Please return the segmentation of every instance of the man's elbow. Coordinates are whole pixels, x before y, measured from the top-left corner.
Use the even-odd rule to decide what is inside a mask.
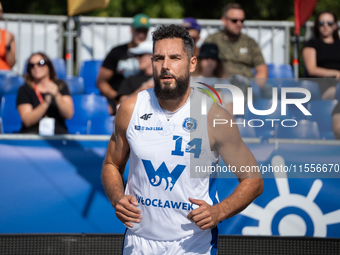
[[[255,178],[251,179],[252,181],[252,185],[253,189],[254,199],[258,197],[263,193],[264,187],[264,183],[262,178]]]

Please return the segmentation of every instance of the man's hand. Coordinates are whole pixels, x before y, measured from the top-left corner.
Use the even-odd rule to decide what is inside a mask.
[[[199,207],[193,210],[188,214],[187,218],[192,221],[195,222],[198,227],[203,230],[210,229],[216,227],[218,223],[224,219],[223,214],[224,216],[224,213],[220,208],[219,204],[212,206],[207,203],[203,200],[199,200],[191,198],[189,198],[189,201],[194,204],[198,205]]]
[[[142,218],[141,211],[135,207],[139,205],[138,204],[136,198],[132,195],[126,195],[128,196],[123,196],[117,203],[115,206],[116,215],[119,220],[124,224],[129,227],[133,228],[133,224],[130,222],[140,223]]]

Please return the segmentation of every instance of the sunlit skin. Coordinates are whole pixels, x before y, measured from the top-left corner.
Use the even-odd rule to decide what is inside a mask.
[[[333,43],[334,41],[332,34],[333,34],[334,30],[338,29],[337,28],[337,24],[334,21],[333,15],[332,15],[328,13],[325,13],[321,15],[320,14],[319,21],[323,21],[325,24],[321,26],[319,26],[320,38],[321,39],[326,43]],[[328,25],[327,22],[333,22],[333,25],[331,26]]]
[[[47,94],[44,99],[44,102],[40,104],[40,105],[33,109],[32,105],[28,103],[18,105],[17,108],[22,121],[27,128],[39,122],[46,112],[52,101],[53,96],[59,111],[60,115],[66,119],[71,119],[74,113],[73,101],[71,96],[67,95],[62,95],[59,91],[58,85],[53,82],[50,78],[49,73],[49,68],[46,64],[42,66],[35,65],[30,71],[31,72],[34,84],[37,88],[42,94]],[[29,63],[36,64],[40,62],[44,58],[39,54],[34,54],[28,61]]]
[[[237,9],[230,9],[221,18],[223,26],[224,26],[226,34],[228,37],[228,39],[232,41],[237,39],[241,33],[243,26],[242,22],[239,20],[244,20],[245,18],[245,14],[243,10]],[[233,19],[237,19],[238,21],[235,23],[234,24],[231,20]]]
[[[214,72],[218,64],[217,60],[210,58],[202,58],[201,60],[200,58],[201,71],[202,73],[200,74],[204,77],[212,77],[214,76]]]
[[[340,80],[340,71],[335,69],[328,69],[317,66],[316,57],[317,53],[314,47],[306,47],[302,50],[302,54],[304,61],[305,65],[309,75],[322,78],[335,78]],[[333,32],[338,29],[337,25],[334,21],[333,15],[329,13],[324,13],[319,16],[319,22],[322,21],[326,24],[322,25],[319,25],[319,33],[320,31],[319,37],[324,43],[329,44],[334,44]],[[324,100],[332,100],[335,98],[336,88],[335,86],[330,87],[323,93],[321,98]],[[328,22],[333,22],[332,27],[327,24]]]
[[[147,37],[148,33],[148,29],[141,28],[135,29],[131,27],[132,40],[131,41],[129,44],[129,48],[132,48],[138,46],[140,43],[145,41]]]
[[[197,58],[194,56],[189,59],[183,47],[183,43],[181,39],[177,38],[173,39],[164,39],[156,42],[154,49],[153,62],[153,69],[154,73],[158,76],[165,71],[169,74],[160,76],[160,84],[162,87],[166,87],[174,89],[177,84],[174,78],[180,76],[187,75],[188,69],[189,67],[189,73],[194,72],[197,62]],[[190,89],[188,89],[186,95],[182,98],[174,100],[162,100],[158,99],[160,104],[162,108],[170,111],[174,111],[179,108],[184,104],[190,93]]]
[[[187,29],[187,32],[188,30],[190,36],[193,38],[194,42],[195,46],[197,42],[198,42],[200,38],[200,32],[198,30],[194,29]]]
[[[151,62],[152,54],[144,54],[140,56],[137,56],[137,58],[139,62],[139,70],[143,72],[145,75],[149,75],[151,76],[153,72],[152,70],[152,66]]]

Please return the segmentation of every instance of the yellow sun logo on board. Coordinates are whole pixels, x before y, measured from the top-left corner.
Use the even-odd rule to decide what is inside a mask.
[[[140,20],[141,23],[143,24],[147,24],[147,19],[144,17],[143,16]]]

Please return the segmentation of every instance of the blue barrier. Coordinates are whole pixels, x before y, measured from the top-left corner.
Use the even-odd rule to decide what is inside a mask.
[[[103,136],[99,139],[93,139],[94,136],[67,136],[72,138],[58,139],[54,138],[16,139],[0,139],[0,195],[0,233],[124,233],[125,229],[124,225],[116,218],[115,213],[103,190],[100,178],[101,166],[106,152],[109,136]],[[241,213],[219,224],[219,234],[272,235],[295,235],[299,236],[340,237],[340,202],[338,198],[340,193],[340,173],[339,168],[340,143],[318,144],[315,140],[312,147],[306,140],[303,144],[275,142],[247,144],[253,153],[258,162],[259,166],[282,163],[286,166],[295,165],[298,171],[287,173],[289,178],[280,178],[274,173],[264,173],[265,188],[263,194]],[[312,173],[306,174],[299,173],[299,166],[307,164],[310,169],[311,164],[329,164],[338,165],[333,170],[333,175]],[[236,178],[220,178],[218,190],[220,200],[229,195],[239,183]]]

